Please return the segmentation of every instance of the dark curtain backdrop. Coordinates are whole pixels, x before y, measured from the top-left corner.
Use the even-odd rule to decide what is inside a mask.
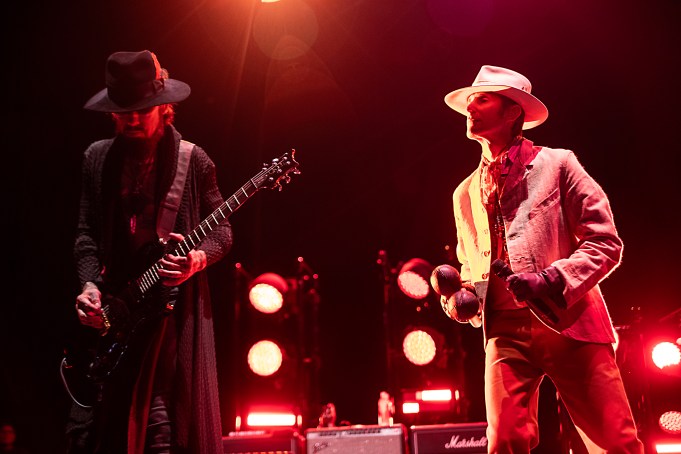
[[[7,6],[3,59],[5,111],[5,193],[11,207],[3,222],[6,248],[4,295],[0,317],[2,360],[0,416],[16,420],[22,440],[36,452],[60,452],[67,399],[56,374],[63,347],[72,341],[76,322],[72,303],[77,292],[71,252],[77,213],[81,156],[88,143],[113,133],[109,118],[81,110],[85,101],[103,87],[104,59],[113,51],[151,49],[173,77],[190,83],[193,95],[178,107],[176,125],[186,138],[203,146],[217,165],[219,186],[226,197],[259,170],[260,164],[294,147],[303,171],[281,192],[260,192],[232,218],[236,242],[229,256],[211,270],[216,317],[221,384],[225,397],[231,392],[229,321],[234,301],[233,269],[236,262],[255,275],[267,271],[291,276],[301,255],[319,276],[321,303],[321,403],[335,402],[341,419],[368,424],[375,422],[376,399],[386,383],[381,324],[382,294],[377,252],[383,248],[394,263],[417,256],[436,264],[449,261],[444,248],[456,241],[451,210],[451,191],[478,165],[479,147],[465,138],[465,120],[442,102],[445,93],[470,84],[483,63],[509,67],[526,74],[551,113],[546,124],[525,134],[537,144],[571,149],[608,193],[625,247],[623,265],[602,284],[615,323],[627,324],[633,307],[640,307],[651,321],[679,307],[676,264],[679,254],[679,130],[681,105],[678,89],[680,66],[679,0],[632,1],[538,0],[285,0],[273,5],[250,0],[77,1]],[[462,337],[472,351],[481,352],[480,333],[462,325]],[[227,416],[230,402],[222,402]]]

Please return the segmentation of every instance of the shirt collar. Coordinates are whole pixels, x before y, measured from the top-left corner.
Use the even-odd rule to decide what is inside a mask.
[[[508,148],[498,155],[494,161],[490,161],[488,158],[483,155],[482,158],[482,165],[487,166],[494,162],[498,164],[505,164],[508,160],[513,163],[518,159],[523,140],[525,140],[523,137],[519,136],[513,140]]]

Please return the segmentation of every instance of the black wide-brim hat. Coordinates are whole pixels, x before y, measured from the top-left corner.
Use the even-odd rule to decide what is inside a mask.
[[[181,81],[164,77],[165,72],[161,67],[154,53],[146,50],[139,52],[117,52],[110,55],[107,61],[105,71],[106,88],[96,94],[84,105],[84,109],[103,112],[118,113],[139,110],[158,105],[180,102],[188,97],[191,91],[189,85]]]

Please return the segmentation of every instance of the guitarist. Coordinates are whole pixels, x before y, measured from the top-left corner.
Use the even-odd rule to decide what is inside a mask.
[[[483,65],[472,85],[449,93],[444,100],[451,108],[467,117],[467,138],[479,142],[482,153],[479,167],[456,188],[453,197],[458,259],[461,264],[461,277],[465,285],[472,284],[481,303],[486,355],[485,394],[490,453],[527,453],[538,444],[537,408],[539,384],[546,374],[552,379],[589,452],[643,453],[613,351],[614,330],[598,285],[620,262],[622,249],[606,194],[586,172],[571,151],[537,146],[522,136],[522,130],[536,127],[546,120],[549,111],[531,92],[531,83],[523,75],[505,68]],[[551,302],[554,321],[542,321],[537,316],[539,306],[533,302]],[[513,271],[495,276],[491,263],[498,259]],[[443,309],[454,319],[455,306],[443,298]]]
[[[222,452],[222,437],[210,295],[206,274],[201,271],[225,256],[232,243],[231,226],[224,220],[194,249],[183,257],[167,253],[147,254],[153,245],[159,245],[158,226],[163,222],[160,208],[171,190],[177,191],[179,204],[167,240],[177,243],[223,202],[216,180],[214,164],[200,147],[189,144],[189,160],[184,163],[185,180],[178,188],[176,174],[181,171],[181,136],[173,126],[174,105],[188,97],[190,90],[188,84],[169,78],[153,53],[145,50],[140,52],[115,52],[106,61],[106,87],[85,104],[85,109],[109,113],[115,122],[115,138],[95,142],[86,150],[83,162],[80,208],[74,252],[82,291],[76,298],[76,309],[80,322],[98,332],[105,328],[101,302],[160,259],[160,284],[151,293],[150,299],[167,298],[177,289],[174,308],[169,316],[153,319],[145,326],[144,335],[131,344],[121,364],[103,385],[97,403],[90,409],[74,404],[67,430],[69,452],[124,453],[168,453],[185,452],[211,454]]]

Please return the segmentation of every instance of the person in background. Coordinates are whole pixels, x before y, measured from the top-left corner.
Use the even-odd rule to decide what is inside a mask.
[[[15,426],[10,422],[0,422],[0,454],[28,454],[29,451],[16,444],[17,436]]]

